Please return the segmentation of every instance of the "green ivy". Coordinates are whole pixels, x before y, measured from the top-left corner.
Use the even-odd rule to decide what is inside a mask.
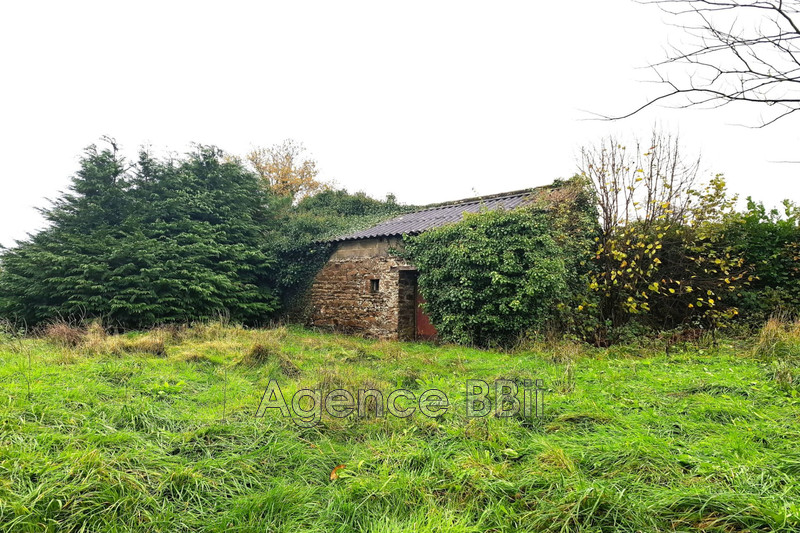
[[[426,300],[425,309],[443,340],[481,346],[510,346],[529,330],[544,328],[549,322],[563,319],[563,311],[575,297],[588,264],[588,241],[593,237],[596,224],[591,205],[579,180],[564,188],[572,194],[544,194],[542,201],[531,206],[510,211],[498,210],[467,214],[461,222],[428,231],[405,240],[405,248],[400,253],[416,265],[419,271],[419,287]],[[584,212],[575,211],[575,205],[580,205]]]
[[[302,312],[302,300],[315,276],[329,258],[334,246],[327,239],[372,226],[388,218],[413,210],[415,206],[399,205],[391,195],[384,201],[371,198],[362,192],[350,193],[345,190],[330,189],[305,198],[294,206],[288,199],[281,199],[275,207],[278,221],[268,236],[269,247],[276,258],[275,279],[280,293],[282,310],[290,315]]]

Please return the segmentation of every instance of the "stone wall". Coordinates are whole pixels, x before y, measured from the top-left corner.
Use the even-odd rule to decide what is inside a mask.
[[[344,332],[361,334],[370,337],[392,339],[413,339],[413,320],[409,327],[409,283],[413,276],[400,273],[414,269],[410,265],[389,253],[390,248],[402,246],[400,240],[376,238],[340,243],[328,262],[316,276],[310,291],[311,325]]]

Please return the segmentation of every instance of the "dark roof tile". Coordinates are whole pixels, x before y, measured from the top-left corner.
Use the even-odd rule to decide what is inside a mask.
[[[500,208],[510,210],[531,202],[544,188],[536,188],[462,200],[430,206],[424,209],[398,216],[366,229],[331,239],[332,242],[382,237],[398,236],[406,234],[417,234],[430,229],[457,222],[462,219],[465,212],[476,213],[483,209],[492,210]]]

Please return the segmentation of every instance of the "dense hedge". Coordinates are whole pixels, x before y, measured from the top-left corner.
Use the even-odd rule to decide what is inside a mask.
[[[216,148],[200,146],[187,155],[159,161],[143,151],[135,163],[125,162],[112,142],[106,149],[87,148],[69,191],[43,212],[50,226],[0,255],[0,317],[33,325],[56,319],[100,318],[108,324],[131,328],[225,316],[247,324],[264,323],[293,307],[331,253],[325,238],[364,227],[413,208],[341,190],[326,190],[299,200],[275,196],[254,173]],[[724,180],[718,175],[705,189],[687,192],[693,201],[683,217],[662,217],[618,223],[607,236],[599,233],[595,194],[582,177],[554,183],[533,206],[513,211],[494,211],[469,215],[461,222],[407,238],[404,254],[420,271],[419,285],[427,301],[426,309],[444,340],[481,345],[509,345],[531,330],[570,331],[598,343],[614,342],[617,330],[632,323],[656,330],[687,326],[715,327],[733,319],[759,323],[776,311],[800,316],[800,208],[787,201],[780,212],[751,201],[744,212],[735,212],[733,200],[726,197]]]
[[[783,202],[782,209],[767,210],[762,203],[758,203],[749,198],[746,210],[729,218],[725,225],[725,239],[735,251],[743,257],[750,270],[751,282],[735,295],[735,302],[739,309],[739,316],[752,323],[761,323],[773,313],[777,313],[800,317],[800,207],[787,200]]]

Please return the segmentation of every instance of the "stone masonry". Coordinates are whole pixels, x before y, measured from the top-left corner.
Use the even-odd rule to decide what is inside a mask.
[[[412,266],[389,253],[389,249],[403,246],[399,238],[375,238],[341,242],[329,260],[315,278],[310,291],[311,325],[348,333],[355,333],[374,338],[409,340],[414,338],[414,317],[416,301],[416,271]]]

